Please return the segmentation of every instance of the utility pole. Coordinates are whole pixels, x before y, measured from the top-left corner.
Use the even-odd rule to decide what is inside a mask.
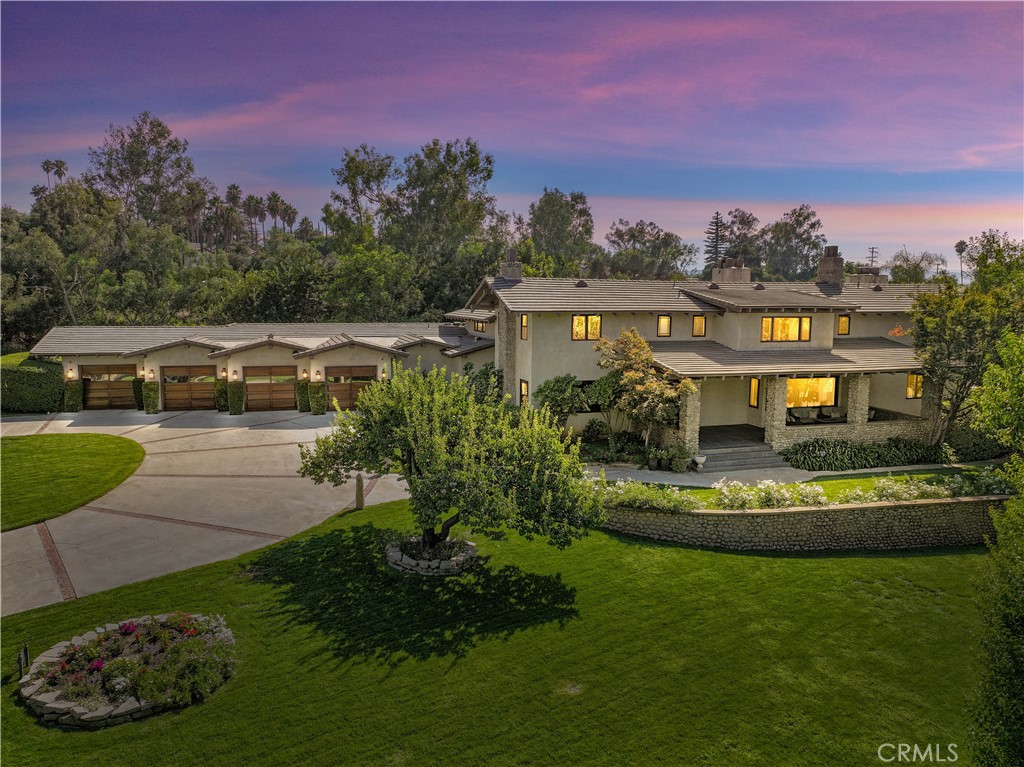
[[[876,265],[878,250],[879,250],[877,246],[870,246],[868,249],[869,254],[868,258],[868,262],[869,266],[873,267]]]

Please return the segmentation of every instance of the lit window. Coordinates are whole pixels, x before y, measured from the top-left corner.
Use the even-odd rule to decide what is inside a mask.
[[[838,318],[837,335],[849,335],[850,331],[850,315],[839,315]]]
[[[810,341],[811,317],[762,317],[760,341],[765,342],[794,342],[799,341],[803,342]]]
[[[487,323],[480,321],[474,321],[474,332],[485,332],[487,327]]]
[[[528,340],[528,315],[522,314],[520,318],[520,336],[521,340]]]
[[[749,384],[748,405],[752,408],[757,408],[759,403],[759,378],[751,378]]]
[[[906,399],[915,399],[922,398],[923,394],[923,376],[919,374],[908,374],[906,386]]]
[[[706,337],[706,319],[705,315],[694,315],[692,323],[692,337]]]
[[[520,379],[519,386],[520,400],[520,404],[523,405],[528,404],[529,398],[529,385],[527,380]]]
[[[836,378],[830,377],[826,378],[793,378],[787,379],[787,408],[802,407],[832,406],[836,405]]]
[[[572,336],[572,340],[598,340],[601,336],[601,315],[572,315],[572,324],[571,328]]]
[[[671,315],[658,315],[657,324],[657,337],[669,337],[671,334]]]

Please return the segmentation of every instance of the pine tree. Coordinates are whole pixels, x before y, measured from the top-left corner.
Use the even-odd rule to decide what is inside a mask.
[[[708,271],[718,263],[720,259],[724,256],[727,244],[727,236],[726,225],[720,212],[716,210],[705,232],[704,250],[705,258],[705,270]]]

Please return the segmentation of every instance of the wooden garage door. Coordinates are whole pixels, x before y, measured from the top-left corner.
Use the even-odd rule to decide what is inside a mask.
[[[214,388],[216,377],[216,366],[169,366],[160,368],[163,386],[164,410],[172,411],[177,410],[215,409]]]
[[[262,410],[297,409],[295,389],[296,377],[296,367],[276,366],[243,367],[243,375],[245,382],[245,410]]]
[[[80,366],[80,375],[84,385],[84,407],[88,409],[136,409],[132,382],[136,376],[136,369],[134,365],[111,365],[103,366],[96,365],[92,366]]]
[[[333,407],[333,399],[337,397],[339,408],[344,409],[354,409],[359,392],[375,380],[377,375],[377,368],[373,366],[337,366],[325,368],[327,384],[328,408]]]

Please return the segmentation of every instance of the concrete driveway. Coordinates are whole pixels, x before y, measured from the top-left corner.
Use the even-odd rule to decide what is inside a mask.
[[[203,411],[149,415],[135,411],[85,411],[69,415],[6,417],[0,425],[2,436],[67,433],[106,433],[130,438],[145,446],[146,458],[132,477],[102,497],[61,517],[0,534],[0,614],[5,615],[224,559],[268,545],[313,526],[344,509],[354,501],[354,486],[317,486],[295,473],[299,465],[298,444],[309,443],[328,430],[334,416],[312,416],[289,410],[233,416]],[[406,489],[391,475],[367,481],[366,503],[378,503],[407,497]]]

